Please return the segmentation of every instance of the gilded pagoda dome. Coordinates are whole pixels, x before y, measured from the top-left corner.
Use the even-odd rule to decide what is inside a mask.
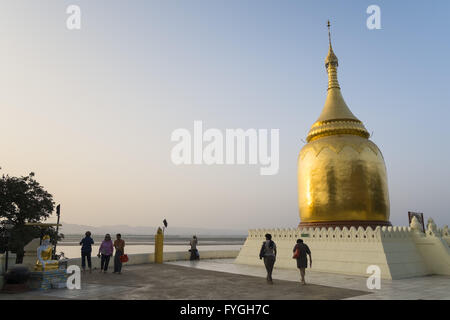
[[[298,181],[300,220],[300,227],[305,226],[365,226],[389,225],[390,208],[386,169],[383,156],[376,144],[369,140],[370,136],[364,125],[350,110],[343,98],[337,76],[338,59],[331,46],[331,38],[329,33],[329,51],[325,61],[325,65],[328,75],[328,84],[327,97],[322,112],[317,120],[311,127],[306,139],[308,143],[301,149],[298,160]]]

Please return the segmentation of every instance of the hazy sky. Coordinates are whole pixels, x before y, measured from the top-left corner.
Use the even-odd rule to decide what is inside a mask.
[[[164,217],[174,226],[223,228],[296,227],[299,222],[297,202],[297,156],[310,127],[319,116],[326,98],[327,78],[324,63],[328,48],[326,21],[331,19],[334,50],[339,59],[339,79],[344,97],[351,110],[364,124],[383,153],[387,165],[392,221],[394,225],[407,225],[407,211],[423,211],[426,217],[432,216],[438,225],[450,224],[450,125],[450,96],[448,72],[450,1],[270,1],[258,0],[226,1],[160,1],[2,0],[0,14],[0,165],[4,174],[25,175],[33,171],[39,181],[62,207],[62,220],[68,223],[99,225],[117,224],[140,225],[159,225]],[[193,120],[202,120],[205,128],[280,129],[280,169],[277,175],[261,176],[256,165],[222,166],[174,166],[169,155],[175,143],[170,140],[171,132],[179,127],[193,130]],[[366,28],[367,7],[375,3],[381,7],[381,31]],[[71,3],[81,7],[81,30],[68,30],[66,9]]]

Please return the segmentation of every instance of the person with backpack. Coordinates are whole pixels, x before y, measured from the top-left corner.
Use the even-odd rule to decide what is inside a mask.
[[[299,268],[301,277],[301,282],[304,286],[306,284],[305,279],[305,270],[307,267],[307,255],[309,255],[310,268],[311,266],[312,268],[312,261],[311,252],[308,246],[304,243],[302,239],[297,239],[297,243],[294,247],[293,251],[294,253],[293,258],[297,260],[297,268]]]
[[[266,240],[262,244],[261,250],[259,255],[260,259],[264,259],[264,264],[267,271],[267,275],[266,280],[267,278],[268,283],[273,284],[272,275],[273,268],[275,263],[276,259],[277,250],[275,242],[271,240],[272,238],[271,234],[266,234],[265,236]]]

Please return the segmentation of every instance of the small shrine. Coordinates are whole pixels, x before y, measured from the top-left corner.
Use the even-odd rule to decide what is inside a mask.
[[[49,235],[44,235],[42,239],[38,238],[34,239],[25,246],[25,253],[23,263],[30,271],[29,287],[32,289],[47,290],[53,288],[66,288],[67,274],[66,269],[67,267],[66,258],[57,256],[57,260],[52,258],[54,257],[52,244]],[[30,225],[37,226],[41,228],[46,228],[54,226],[61,226],[60,224],[46,223],[30,223],[26,225]]]

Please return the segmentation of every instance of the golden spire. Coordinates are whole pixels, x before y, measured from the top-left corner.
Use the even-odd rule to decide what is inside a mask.
[[[327,56],[325,60],[325,65],[328,72],[329,77],[329,81],[328,90],[332,88],[338,88],[340,89],[337,77],[338,57],[335,55],[333,51],[331,41],[330,22],[328,19],[328,23],[327,25],[328,29],[329,45],[329,51]]]
[[[328,75],[328,92],[324,107],[321,114],[318,119],[313,125],[310,130],[307,137],[307,142],[326,136],[338,134],[353,134],[367,138],[370,136],[362,123],[349,109],[342,96],[339,83],[337,77],[338,58],[333,51],[331,41],[330,23],[328,20],[329,51],[325,61],[325,65]]]

